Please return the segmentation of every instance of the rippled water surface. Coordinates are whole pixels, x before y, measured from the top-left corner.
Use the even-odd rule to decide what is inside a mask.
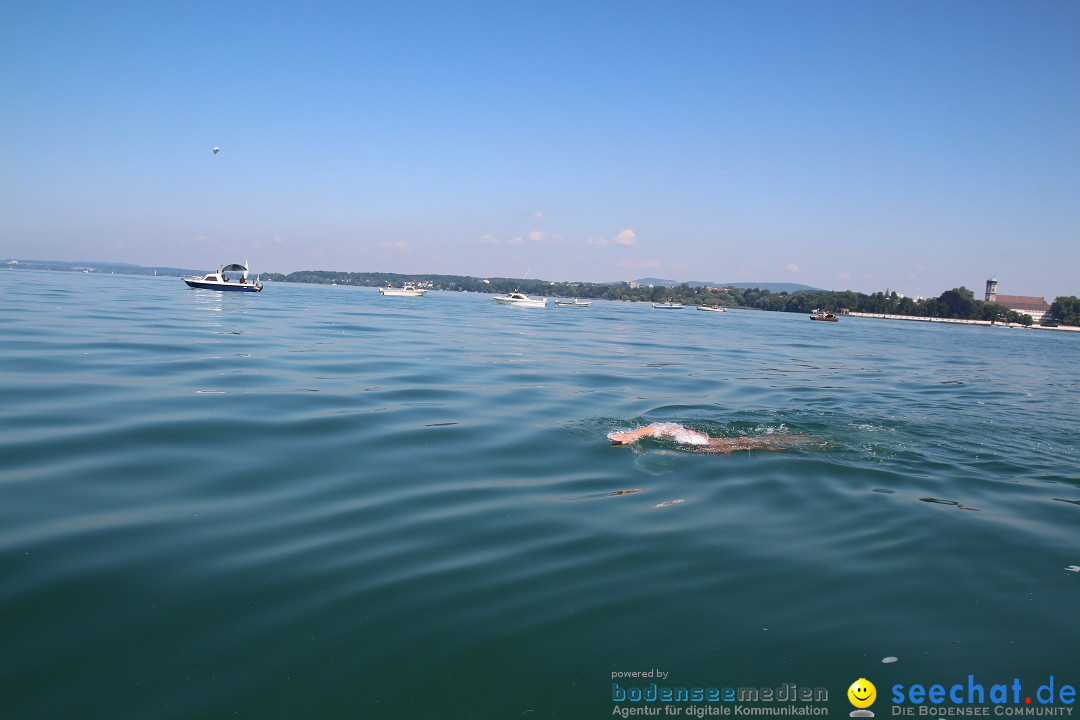
[[[258,295],[190,291],[178,279],[7,271],[0,274],[0,608],[3,617],[0,716],[15,718],[611,717],[611,672],[661,668],[680,685],[827,686],[832,716],[847,716],[846,688],[856,677],[872,678],[882,695],[890,684],[962,680],[971,672],[991,682],[1070,676],[1080,682],[1080,574],[1065,569],[1080,564],[1080,335],[847,318],[836,324],[810,323],[805,316],[750,312],[657,311],[644,304],[594,302],[589,309],[500,307],[484,294],[431,293],[425,298],[385,298],[366,288],[270,284]],[[823,444],[787,451],[704,456],[655,440],[634,449],[611,447],[605,434],[649,421],[675,421],[720,437],[786,432],[818,436]]]

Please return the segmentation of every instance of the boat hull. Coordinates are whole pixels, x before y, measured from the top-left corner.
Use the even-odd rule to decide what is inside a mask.
[[[547,299],[525,299],[495,296],[495,301],[501,304],[519,307],[529,307],[542,308],[547,306]]]
[[[232,292],[260,292],[264,286],[257,284],[223,283],[183,278],[184,282],[190,287],[196,289],[203,289]]]
[[[427,288],[419,288],[410,283],[405,283],[403,286],[396,288],[390,285],[379,288],[379,293],[384,296],[403,297],[422,297],[427,293]]]

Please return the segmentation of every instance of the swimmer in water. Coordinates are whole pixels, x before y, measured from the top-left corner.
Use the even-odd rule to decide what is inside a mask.
[[[776,451],[818,442],[819,438],[788,434],[776,434],[752,437],[730,438],[713,438],[704,433],[691,430],[676,423],[655,423],[639,429],[623,432],[611,432],[608,437],[614,445],[630,445],[646,437],[671,440],[677,443],[691,446],[696,452],[723,454],[741,451],[758,450],[767,450]]]

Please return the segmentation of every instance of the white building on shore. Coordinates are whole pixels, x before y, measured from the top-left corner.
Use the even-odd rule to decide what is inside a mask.
[[[999,295],[997,291],[997,279],[992,277],[986,281],[985,302],[997,304],[1015,312],[1029,315],[1035,323],[1041,322],[1049,312],[1050,308],[1043,297],[1029,296]]]

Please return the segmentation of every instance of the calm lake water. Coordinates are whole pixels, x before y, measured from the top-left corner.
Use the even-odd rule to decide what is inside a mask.
[[[831,325],[781,313],[657,311],[644,304],[594,302],[590,309],[522,309],[497,305],[488,295],[436,293],[418,299],[381,297],[371,288],[269,284],[260,295],[190,291],[177,279],[0,271],[0,575],[2,718],[611,718],[613,673],[661,669],[672,686],[827,687],[829,716],[848,716],[847,686],[860,677],[877,684],[877,717],[889,716],[888,689],[896,683],[1008,682],[1080,684],[1080,574],[1066,569],[1080,564],[1080,334],[850,319]],[[610,446],[605,434],[651,421],[676,421],[721,437],[793,431],[823,438],[821,447],[711,457],[652,440],[636,450]]]

